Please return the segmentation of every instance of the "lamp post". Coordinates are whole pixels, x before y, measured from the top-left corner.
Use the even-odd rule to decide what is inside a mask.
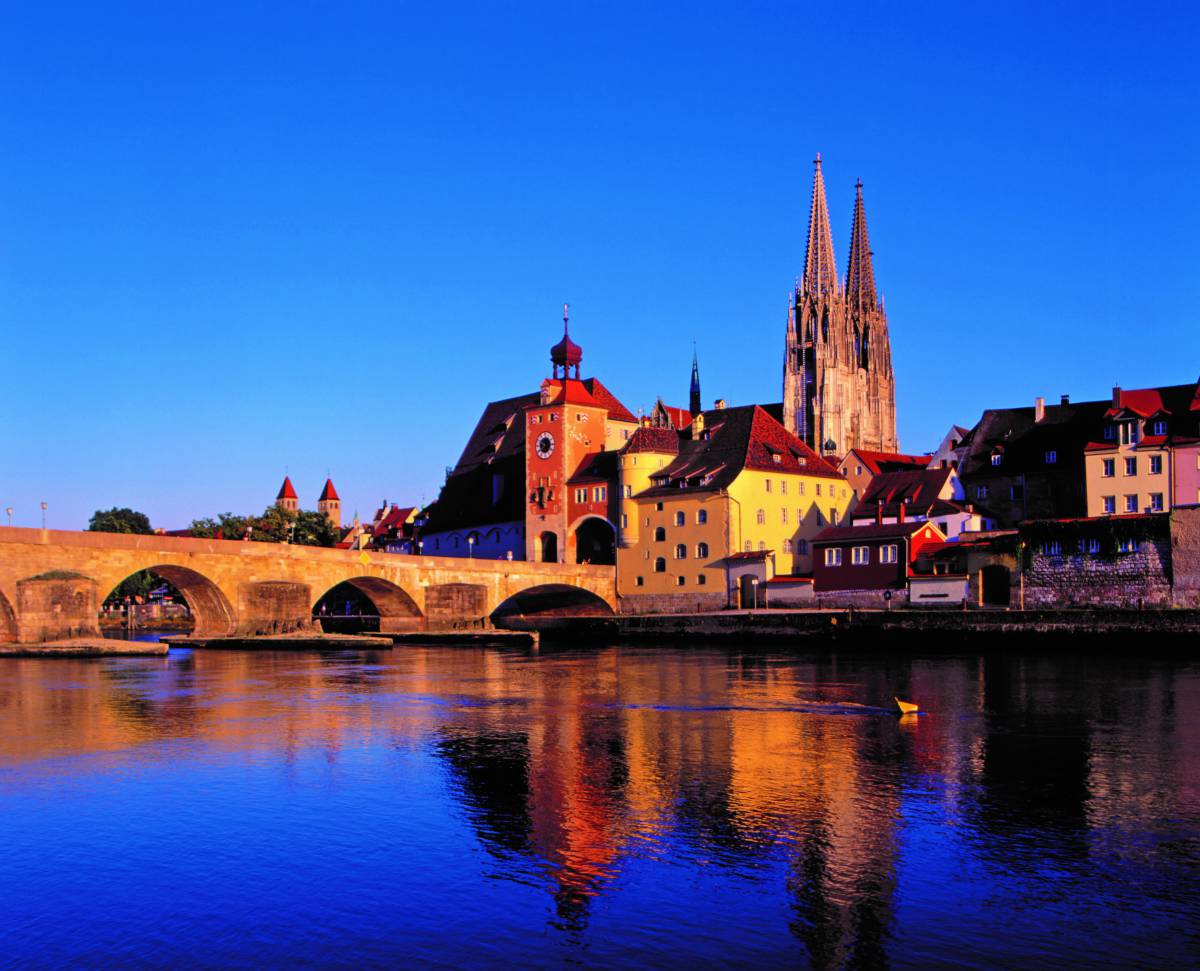
[[[12,523],[13,507],[10,506],[6,508],[7,524],[10,528]]]
[[[423,555],[424,540],[418,540],[417,545],[418,551],[418,555]]]
[[[751,577],[751,581],[753,600],[753,605],[752,609],[757,609],[757,592],[759,583],[759,579],[756,577]]]
[[[46,512],[49,504],[45,501],[41,501],[40,505],[42,513],[42,529],[45,530],[46,528]]]
[[[473,558],[473,547],[477,538],[472,534],[467,537],[469,556],[469,558]]]

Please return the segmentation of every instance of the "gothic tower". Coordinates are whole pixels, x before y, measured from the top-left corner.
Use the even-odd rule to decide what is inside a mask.
[[[844,285],[838,284],[821,159],[817,153],[804,270],[789,299],[783,388],[784,426],[820,453],[842,455],[854,448],[896,452],[894,386],[886,314],[876,291],[861,186],[857,183],[848,268]]]
[[[691,375],[689,399],[689,411],[693,416],[702,412],[702,407],[700,383],[698,368],[698,362],[695,349],[694,348]]]

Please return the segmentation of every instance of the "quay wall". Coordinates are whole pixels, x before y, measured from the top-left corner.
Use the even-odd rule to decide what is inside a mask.
[[[1147,539],[1140,542],[1136,551],[1111,557],[1099,557],[1067,554],[1055,556],[1033,551],[1025,573],[1025,608],[1092,606],[1101,607],[1134,608],[1141,606],[1165,607],[1172,605],[1171,550],[1169,537],[1155,540]]]

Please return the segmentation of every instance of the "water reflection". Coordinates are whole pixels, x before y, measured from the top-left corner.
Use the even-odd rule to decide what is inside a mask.
[[[297,828],[289,851],[316,883],[345,880],[347,860],[363,858],[360,895],[395,920],[395,885],[407,882],[458,922],[437,930],[426,908],[371,938],[374,914],[360,914],[352,926],[325,920],[326,898],[290,885],[267,916],[279,923],[278,940],[259,941],[261,959],[316,958],[288,949],[311,934],[331,953],[389,962],[400,940],[452,965],[520,952],[525,965],[718,962],[824,968],[889,966],[966,955],[981,965],[1052,964],[1099,945],[1092,964],[1163,964],[1189,953],[1200,918],[1200,670],[1178,660],[1124,664],[1074,656],[862,657],[615,648],[536,655],[462,649],[415,649],[374,654],[289,654],[183,651],[162,659],[0,661],[0,809],[18,813],[6,853],[34,860],[49,837],[26,807],[46,791],[89,808],[69,782],[119,785],[109,755],[124,753],[123,772],[162,772],[168,784],[194,788],[197,811],[230,794],[196,766],[246,788],[277,777],[279,789],[254,790],[258,813]],[[0,866],[0,917],[75,958],[70,928],[19,902],[33,876]],[[372,806],[378,828],[346,829],[331,804]],[[879,708],[896,693],[916,697],[931,714],[900,720]],[[75,832],[74,853],[99,853],[110,827]],[[206,929],[183,922],[178,927],[180,953]],[[306,784],[314,755],[328,768],[319,786]],[[272,866],[250,852],[243,866]],[[52,866],[77,863],[65,849]],[[327,856],[330,840],[346,850]]]

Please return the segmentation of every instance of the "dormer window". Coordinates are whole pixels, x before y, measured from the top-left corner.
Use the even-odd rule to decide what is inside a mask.
[[[772,453],[771,457],[773,462],[778,465],[781,464],[781,456],[777,453]]]
[[[1137,420],[1120,422],[1120,443],[1124,445],[1131,444],[1137,444],[1140,438]]]
[[[1153,423],[1153,434],[1157,436],[1164,436],[1167,432],[1167,422],[1163,420],[1158,420]]]
[[[1116,437],[1116,426],[1110,423],[1105,425],[1103,432],[1104,439],[1109,440],[1114,440]]]
[[[999,467],[1002,462],[1002,453],[998,452],[993,452],[991,456],[991,465],[994,467]]]
[[[1057,454],[1055,450],[1050,450],[1045,453],[1045,460],[1046,464],[1056,464],[1057,460]]]

